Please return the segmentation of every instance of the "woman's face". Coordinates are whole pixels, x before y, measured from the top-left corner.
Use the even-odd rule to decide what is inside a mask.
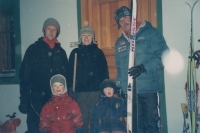
[[[92,35],[88,34],[84,34],[81,36],[81,40],[83,44],[84,45],[90,45],[92,41]]]

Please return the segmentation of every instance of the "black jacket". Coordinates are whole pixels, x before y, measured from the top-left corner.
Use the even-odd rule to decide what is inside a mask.
[[[82,92],[99,91],[101,82],[105,79],[108,79],[109,77],[107,62],[104,54],[102,50],[98,48],[96,44],[86,45],[84,45],[80,44],[78,48],[73,49],[71,53],[69,58],[70,72],[70,86],[72,87],[73,80],[74,66],[74,56],[76,52],[77,54],[77,58],[76,77],[76,84],[75,91],[78,92]]]
[[[55,46],[52,50],[49,46],[49,45],[44,42],[42,36],[41,38],[40,38],[33,44],[29,46],[25,53],[24,58],[21,65],[19,77],[20,79],[20,100],[21,104],[29,104],[31,99],[31,102],[35,110],[36,110],[39,114],[42,108],[42,107],[47,101],[51,96],[50,82],[50,78],[54,75],[57,74],[61,74],[66,77],[66,81],[68,78],[68,69],[69,69],[67,56],[66,53],[63,48],[61,48],[60,44],[55,44]]]

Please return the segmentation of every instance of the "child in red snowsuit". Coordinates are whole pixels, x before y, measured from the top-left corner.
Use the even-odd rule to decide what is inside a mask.
[[[83,124],[82,117],[79,106],[75,100],[70,96],[68,95],[67,90],[67,86],[65,77],[59,74],[53,76],[50,80],[52,95],[51,99],[46,103],[42,109],[40,116],[40,131],[43,133],[48,133],[46,132],[53,133],[76,133],[81,131],[81,128]]]

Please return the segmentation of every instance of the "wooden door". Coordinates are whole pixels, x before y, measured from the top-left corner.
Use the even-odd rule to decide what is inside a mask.
[[[108,65],[110,79],[115,80],[116,78],[116,69],[114,55],[114,50],[115,42],[117,39],[121,34],[121,29],[118,29],[118,26],[114,18],[114,14],[117,9],[122,6],[126,6],[130,8],[131,0],[80,0],[81,4],[81,23],[83,27],[85,23],[85,21],[88,21],[89,25],[90,26],[94,29],[95,33],[95,40],[97,41],[98,45],[99,48],[102,49],[106,57]],[[149,21],[153,24],[152,25],[156,27],[156,0],[138,0],[137,3],[137,21],[141,21],[145,20]]]

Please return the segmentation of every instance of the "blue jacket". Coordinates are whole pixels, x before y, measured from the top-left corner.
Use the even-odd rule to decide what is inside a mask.
[[[127,103],[123,99],[116,96],[117,97],[113,97],[109,98],[104,96],[99,102],[95,105],[92,113],[91,124],[92,133],[98,133],[102,131],[110,131],[108,132],[115,131],[122,131],[126,132],[126,126],[124,118],[125,117],[127,116]]]
[[[168,52],[169,54],[169,49],[164,38],[162,34],[148,22],[144,21],[145,22],[142,22],[139,29],[136,34],[135,58],[135,62],[134,65],[138,65],[143,64],[146,70],[146,72],[139,75],[136,79],[136,83],[137,93],[152,93],[161,92],[163,88],[163,78],[162,71],[164,67],[163,62],[164,54],[165,56]],[[116,64],[117,72],[116,82],[117,86],[122,88],[124,94],[127,94],[128,72],[129,51],[130,45],[129,39],[125,37],[124,33],[122,33],[121,37],[116,41],[115,48],[115,60]]]

